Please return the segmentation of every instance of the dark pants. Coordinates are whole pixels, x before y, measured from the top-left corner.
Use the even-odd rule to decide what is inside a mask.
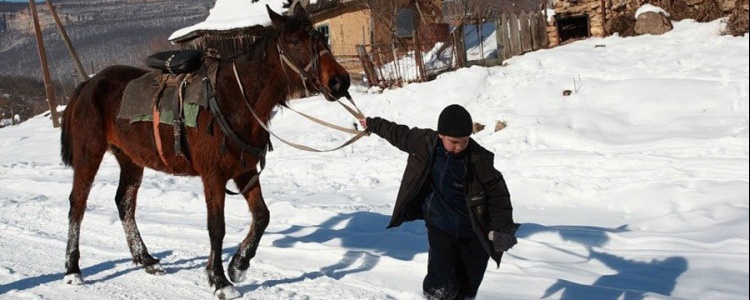
[[[428,227],[429,254],[428,259],[428,272],[423,282],[423,291],[426,299],[471,299],[475,297],[484,275],[490,255],[486,253],[477,237],[465,238],[456,238],[435,228]]]

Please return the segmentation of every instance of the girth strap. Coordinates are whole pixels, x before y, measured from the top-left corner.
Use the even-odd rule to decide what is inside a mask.
[[[260,166],[260,170],[257,172],[240,192],[233,192],[226,189],[226,193],[230,195],[238,195],[243,194],[249,190],[258,180],[261,173],[265,168],[267,149],[258,148],[248,144],[241,140],[231,128],[220,108],[215,98],[215,95],[209,95],[208,99],[209,109],[215,118],[221,130],[228,139],[236,146],[240,149],[241,160],[244,164],[244,152],[249,152],[259,159]],[[208,81],[206,81],[207,86],[207,90],[210,90],[210,85]]]

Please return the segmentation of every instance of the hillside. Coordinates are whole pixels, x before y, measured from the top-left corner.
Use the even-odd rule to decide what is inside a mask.
[[[146,55],[152,52],[172,48],[166,39],[173,31],[203,20],[213,4],[212,0],[72,0],[54,1],[59,15],[64,20],[67,31],[87,71],[96,71],[111,64],[125,64],[141,66]],[[0,7],[6,30],[0,33],[0,75],[17,75],[41,78],[37,48],[28,14],[28,5],[0,3]],[[46,5],[40,4],[38,8],[45,28],[44,33],[45,44],[48,53],[53,80],[62,81],[72,81],[71,77],[75,74],[74,65],[54,25],[51,21]]]

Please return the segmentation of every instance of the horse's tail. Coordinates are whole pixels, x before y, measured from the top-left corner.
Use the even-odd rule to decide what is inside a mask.
[[[73,119],[70,115],[72,111],[76,104],[77,106],[78,99],[83,89],[88,81],[87,81],[80,84],[73,93],[70,98],[67,106],[63,113],[62,117],[61,132],[61,158],[65,166],[72,166],[73,159],[73,155],[71,147],[72,145],[70,131],[72,124],[72,119]]]

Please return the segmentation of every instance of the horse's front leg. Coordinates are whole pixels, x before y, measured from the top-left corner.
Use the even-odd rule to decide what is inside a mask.
[[[112,147],[112,152],[118,160],[121,169],[119,185],[116,193],[115,200],[123,227],[126,235],[126,239],[135,264],[142,264],[147,273],[160,275],[166,273],[159,261],[150,255],[141,237],[135,218],[138,189],[140,188],[141,182],[143,176],[144,168],[133,163],[132,159],[126,155],[118,148]]]
[[[258,180],[244,195],[252,215],[252,223],[247,236],[239,246],[237,251],[230,261],[228,268],[228,274],[231,280],[236,283],[244,280],[246,272],[249,267],[250,261],[256,254],[256,251],[262,236],[269,223],[269,211],[262,196],[260,183]],[[256,173],[246,175],[234,179],[238,187],[243,188]]]
[[[226,181],[209,179],[203,178],[207,209],[207,222],[211,248],[206,268],[206,271],[210,284],[216,288],[214,295],[216,299],[231,299],[240,297],[240,294],[226,278],[222,262],[222,246],[225,235],[225,219],[224,215],[225,201],[225,187]]]

